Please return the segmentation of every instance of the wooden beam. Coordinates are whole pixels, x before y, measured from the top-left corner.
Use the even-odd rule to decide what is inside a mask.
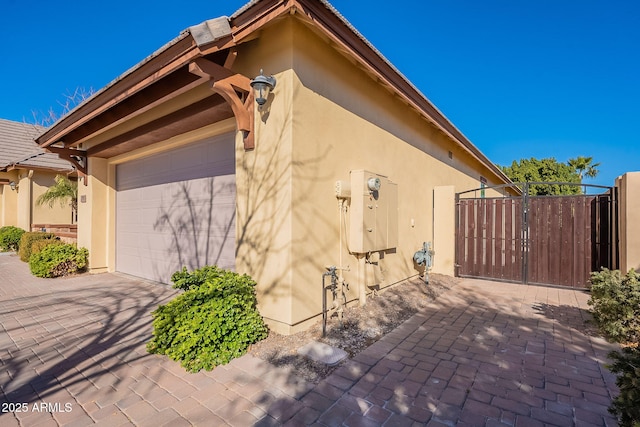
[[[195,45],[191,37],[184,37],[152,58],[142,63],[122,76],[92,97],[86,104],[74,110],[68,115],[38,138],[36,142],[43,147],[59,142],[71,131],[79,127],[108,110],[125,99],[147,87],[156,81],[175,71],[194,58],[200,56],[200,52]]]
[[[83,150],[51,146],[45,148],[48,151],[57,154],[60,158],[68,161],[74,165],[77,171],[79,177],[83,178],[84,185],[87,186],[87,152]]]
[[[231,107],[236,121],[236,126],[238,130],[243,132],[243,138],[244,150],[249,151],[255,149],[254,130],[254,96],[252,91],[249,91],[243,101],[234,88],[234,84],[230,81],[223,80],[216,82],[212,85],[212,90],[224,98]]]
[[[253,103],[254,99],[250,84],[250,79],[240,74],[235,74],[230,70],[218,64],[203,58],[197,58],[189,64],[189,71],[201,77],[208,77],[213,81],[211,89],[218,94],[230,105],[236,120],[237,129],[243,132],[243,141],[245,150],[249,151],[255,149],[254,126],[255,109]]]
[[[234,48],[229,50],[227,57],[223,66],[223,67],[227,69],[231,69],[234,63],[237,58],[238,53],[236,49]]]
[[[237,126],[238,130],[249,132],[250,131],[251,117],[251,112],[253,109],[253,105],[247,105],[239,96],[234,87],[235,87],[231,81],[225,79],[213,83],[212,90],[219,94],[221,96],[229,103],[236,117]]]
[[[197,58],[189,64],[189,72],[193,74],[197,75],[203,78],[208,78],[214,80],[219,80],[224,79],[233,75],[234,73],[230,70],[222,66],[204,58]]]
[[[63,139],[65,146],[75,146],[95,136],[113,128],[146,112],[157,106],[174,98],[206,82],[206,80],[188,72],[187,66],[175,72],[168,78],[163,79],[130,97],[127,101],[116,105],[99,116],[70,132]]]
[[[217,121],[223,120],[232,116],[229,106],[218,96],[213,95],[179,110],[145,124],[125,133],[115,137],[87,150],[88,156],[105,157],[110,157],[132,149],[138,148],[168,139],[172,137],[207,125]]]

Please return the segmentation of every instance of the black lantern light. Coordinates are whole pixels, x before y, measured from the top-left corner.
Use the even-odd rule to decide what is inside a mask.
[[[263,71],[261,68],[260,74],[251,81],[250,84],[253,89],[256,102],[260,107],[265,104],[270,93],[276,85],[276,81],[275,77],[271,76],[263,76]]]

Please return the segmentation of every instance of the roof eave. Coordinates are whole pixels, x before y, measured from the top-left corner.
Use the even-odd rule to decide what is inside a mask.
[[[149,85],[151,81],[144,80],[163,70],[163,66],[169,60],[159,61],[164,56],[174,57],[183,55],[197,48],[192,38],[190,41],[188,31],[184,31],[177,37],[119,76],[76,107],[70,112],[62,117],[55,123],[34,139],[43,148],[61,141],[64,135],[116,104],[126,99],[132,94]]]
[[[63,172],[68,174],[74,172],[75,170],[73,167],[65,168],[49,167],[33,165],[25,164],[14,163],[14,164],[7,165],[4,169],[0,169],[0,171],[4,171],[9,172],[16,170],[33,170],[51,172]]]
[[[151,76],[157,76],[157,71],[169,66],[159,59],[177,46],[181,54],[169,55],[173,57],[171,63],[174,67],[223,47],[230,47],[246,39],[253,33],[284,13],[298,12],[314,22],[320,30],[341,46],[343,51],[354,58],[420,114],[506,183],[511,182],[507,176],[494,164],[443,115],[426,97],[330,4],[324,0],[304,0],[278,1],[252,0],[237,11],[229,18],[222,17],[210,21],[223,26],[222,30],[213,28],[212,32],[225,30],[222,20],[227,20],[230,24],[230,33],[224,37],[226,42],[217,44],[207,39],[208,35],[194,37],[196,28],[203,29],[208,21],[196,26],[187,28],[179,36],[127,71],[80,105],[36,138],[36,142],[43,147],[60,142],[65,134],[125,99],[151,82]]]
[[[313,1],[309,0],[296,0],[292,3],[299,3],[303,11],[307,10],[307,18],[312,19],[317,18],[316,22],[323,31],[342,46],[351,56],[356,58],[364,67],[369,69],[381,82],[389,87],[438,129],[447,135],[473,157],[506,183],[511,183],[510,179],[486,156],[412,83],[378,50],[326,0]],[[319,21],[322,17],[322,10],[318,4],[322,5],[326,11],[330,12],[330,16],[337,18],[348,31],[338,31],[335,25]],[[379,59],[374,62],[367,59],[373,57]]]

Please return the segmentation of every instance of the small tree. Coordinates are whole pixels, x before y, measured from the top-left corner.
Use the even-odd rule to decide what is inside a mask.
[[[565,182],[579,184],[580,178],[575,169],[565,163],[558,162],[555,158],[538,159],[534,158],[513,161],[511,165],[501,167],[504,173],[514,182]],[[530,190],[530,195],[557,195],[580,194],[581,190],[579,186],[575,185],[562,185],[555,184],[551,185],[531,185]]]
[[[596,177],[599,172],[597,168],[601,163],[593,163],[593,157],[578,156],[578,157],[570,159],[565,163],[559,162],[553,157],[541,159],[532,158],[515,161],[509,166],[500,166],[503,172],[514,182],[550,182],[581,184],[584,177],[592,178]],[[574,185],[548,184],[550,185],[530,185],[530,195],[559,195],[582,194],[580,186]]]
[[[593,157],[578,156],[577,158],[569,159],[568,163],[578,174],[582,183],[583,177],[594,178],[598,175],[599,171],[597,168],[601,163],[593,163]]]
[[[61,175],[56,175],[55,180],[55,185],[48,188],[46,192],[39,196],[35,202],[39,205],[48,204],[50,208],[58,201],[62,207],[66,202],[70,204],[72,210],[73,218],[76,218],[77,206],[77,198],[78,188],[77,181],[71,181],[68,177]]]

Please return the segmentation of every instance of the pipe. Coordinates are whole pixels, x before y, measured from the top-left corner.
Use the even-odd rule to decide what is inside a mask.
[[[327,312],[337,312],[341,323],[342,321],[343,312],[346,305],[346,298],[344,288],[350,289],[349,288],[348,284],[341,275],[336,274],[338,270],[342,270],[349,271],[349,268],[329,266],[327,272],[323,273],[322,278],[322,287],[323,299],[322,303],[323,329],[323,338],[326,334]],[[332,307],[329,311],[327,308],[326,293],[327,289],[331,289],[333,298]],[[331,276],[331,283],[327,286],[325,286],[325,277]]]
[[[339,265],[342,266],[343,264],[343,251],[342,247],[343,239],[343,232],[342,213],[344,205],[344,199],[340,199],[339,202]]]
[[[332,280],[336,275],[336,266],[332,266],[328,267],[328,271],[322,274],[322,313],[323,323],[322,332],[322,336],[325,337],[326,333],[327,307],[326,309],[326,294],[327,288],[331,288],[332,284],[328,287],[325,286],[325,277],[330,276],[332,277]]]
[[[429,282],[429,276],[428,271],[432,268],[433,264],[433,257],[435,253],[431,248],[431,242],[424,242],[422,249],[414,253],[413,259],[416,264],[425,268],[424,273],[424,280],[427,285]]]

